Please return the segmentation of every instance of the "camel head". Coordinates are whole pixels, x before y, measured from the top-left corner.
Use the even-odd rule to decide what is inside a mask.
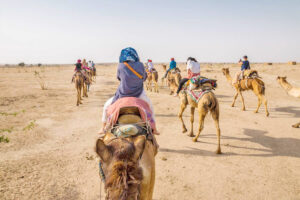
[[[229,68],[222,68],[223,75],[229,74]]]
[[[283,82],[287,82],[286,79],[287,79],[286,75],[285,77],[281,77],[279,76],[278,75],[277,80],[279,83]]]
[[[140,186],[143,178],[143,174],[142,169],[139,165],[139,161],[144,151],[146,140],[144,136],[137,136],[132,141],[122,138],[117,138],[112,140],[106,144],[104,142],[102,139],[98,139],[96,143],[96,151],[100,158],[102,163],[102,167],[105,177],[105,188],[107,192],[107,200],[120,200],[139,199],[140,191]]]

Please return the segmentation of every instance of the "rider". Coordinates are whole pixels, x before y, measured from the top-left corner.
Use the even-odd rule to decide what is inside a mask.
[[[120,98],[125,97],[136,97],[141,99],[148,103],[149,106],[152,111],[152,119],[154,119],[154,112],[152,104],[150,100],[144,91],[143,87],[143,83],[147,78],[147,74],[143,65],[140,61],[139,57],[135,49],[129,47],[122,50],[119,59],[119,63],[117,73],[117,78],[120,82],[119,86],[114,96],[108,100],[104,105],[103,109],[102,122],[103,122],[102,127],[101,133],[105,133],[105,128],[107,121],[107,110],[110,105]],[[155,129],[153,134],[160,134]]]
[[[88,67],[91,71],[92,69],[92,61],[88,61]]]
[[[75,65],[75,70],[74,68],[75,73],[72,78],[72,81],[71,82],[75,81],[74,80],[74,79],[76,72],[81,72],[82,68],[81,60],[79,59],[78,59],[76,64]]]
[[[169,71],[176,68],[176,63],[174,58],[171,58],[170,67],[169,68],[166,72],[164,76],[164,78],[166,78]]]
[[[250,64],[248,60],[248,58],[245,54],[245,56],[243,56],[243,61],[240,60],[238,64],[241,66],[241,71],[237,72],[235,76],[235,78],[233,82],[233,84],[237,83],[240,77],[243,76],[245,70],[250,70]]]
[[[193,57],[189,57],[187,60],[187,64],[188,78],[183,78],[179,83],[179,85],[177,91],[174,95],[174,96],[178,96],[178,95],[181,90],[183,86],[188,80],[192,78],[200,75],[200,65],[198,61],[194,58]]]
[[[74,65],[76,66],[75,69],[76,73],[78,70],[79,72],[82,70],[82,66],[81,61],[82,60],[78,59],[76,64]]]
[[[149,73],[150,72],[152,72],[154,68],[153,64],[151,59],[148,59],[147,65]]]

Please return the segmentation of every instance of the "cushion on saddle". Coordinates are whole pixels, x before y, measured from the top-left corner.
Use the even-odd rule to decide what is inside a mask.
[[[188,87],[188,85],[190,86],[189,88],[190,90],[197,89],[213,89],[217,87],[217,80],[213,79],[210,79],[199,75],[199,76],[192,77],[186,84]]]
[[[148,125],[150,125],[153,130],[156,130],[155,122],[153,118],[152,117],[152,112],[148,104],[148,103],[141,99],[134,97],[124,97],[119,99],[118,100],[108,107],[107,114],[108,118],[107,123],[108,121],[107,126],[110,128],[117,124],[118,122],[121,123],[125,123],[127,124],[132,122],[133,123],[142,122]],[[124,108],[135,108],[133,113],[124,112]],[[141,121],[140,122],[138,118],[137,117],[140,117]],[[131,116],[129,117],[130,114],[132,115],[136,115],[136,116]],[[125,113],[125,116],[121,116],[124,115]]]
[[[245,70],[243,73],[243,78],[258,78],[259,76],[257,70]]]

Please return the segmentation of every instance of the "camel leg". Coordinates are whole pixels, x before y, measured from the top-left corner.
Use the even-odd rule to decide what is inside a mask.
[[[190,124],[191,122],[190,132],[188,136],[193,137],[195,136],[193,132],[193,130],[194,116],[195,108],[191,106],[191,111]]]
[[[258,113],[260,107],[262,103],[262,98],[259,94],[258,99],[258,104],[257,108],[254,112],[254,113]]]
[[[291,126],[294,128],[299,128],[300,124],[300,122],[298,123],[297,123]]]
[[[77,104],[75,105],[79,106],[80,98],[79,94],[80,96],[79,87],[78,85],[76,89],[77,89]]]
[[[185,102],[181,102],[180,110],[178,116],[180,119],[182,123],[182,131],[183,133],[187,132],[186,125],[185,127],[184,121],[182,117],[183,113],[187,106],[187,103]]]
[[[269,113],[267,105],[267,98],[266,100],[265,96],[263,96],[263,100],[266,114],[267,118],[269,115]]]
[[[220,135],[219,119],[219,110],[218,106],[215,110],[211,111],[212,117],[215,123],[216,128],[217,132],[218,147],[217,148],[216,152],[217,154],[221,154],[220,138],[221,133]]]
[[[231,106],[234,107],[235,103],[236,100],[238,96],[238,91],[235,95]]]
[[[245,107],[244,99],[241,91],[239,91],[239,93],[242,103],[242,111],[245,111],[246,110]]]
[[[79,88],[79,103],[82,104],[81,100],[82,100],[81,94],[82,92],[82,85],[80,85]]]
[[[207,113],[207,112],[203,107],[199,109],[199,129],[197,135],[193,138],[193,142],[197,142],[197,140],[200,135],[200,134],[204,127],[204,120]]]

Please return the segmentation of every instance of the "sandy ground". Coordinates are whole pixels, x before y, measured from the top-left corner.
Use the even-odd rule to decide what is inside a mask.
[[[258,64],[253,65],[259,72],[266,84],[266,94],[269,104],[270,118],[265,117],[263,106],[258,114],[253,113],[257,103],[257,99],[252,92],[244,92],[246,111],[242,112],[239,98],[234,109],[230,105],[235,91],[226,81],[220,70],[225,66],[230,67],[232,74],[238,70],[238,66],[219,64],[202,64],[202,75],[218,79],[218,88],[215,92],[220,103],[220,121],[222,136],[221,140],[223,155],[216,155],[216,132],[213,121],[208,114],[205,123],[205,127],[197,143],[193,143],[191,138],[181,133],[181,125],[177,115],[179,108],[179,99],[171,96],[167,88],[161,86],[159,94],[147,92],[154,104],[158,128],[161,134],[157,139],[160,145],[160,149],[156,159],[157,172],[154,196],[155,200],[228,199],[300,199],[300,130],[291,128],[292,124],[300,120],[299,100],[288,96],[276,81],[277,75],[286,75],[291,84],[300,86],[300,77],[299,65],[291,66],[280,64],[269,66]],[[116,79],[116,65],[97,66],[97,81],[91,88],[88,99],[84,99],[82,106],[76,107],[75,88],[70,82],[74,67],[67,66],[36,68],[0,68],[0,135],[4,135],[11,139],[9,143],[0,143],[0,199],[81,199],[94,200],[100,197],[100,181],[98,173],[98,160],[94,151],[94,147],[100,125],[100,117],[104,102],[113,95],[118,83]],[[41,90],[34,74],[35,69],[46,78],[47,90]],[[184,118],[189,128],[189,108],[184,114]],[[162,77],[162,66],[156,65]],[[199,128],[196,115],[195,131]]]

